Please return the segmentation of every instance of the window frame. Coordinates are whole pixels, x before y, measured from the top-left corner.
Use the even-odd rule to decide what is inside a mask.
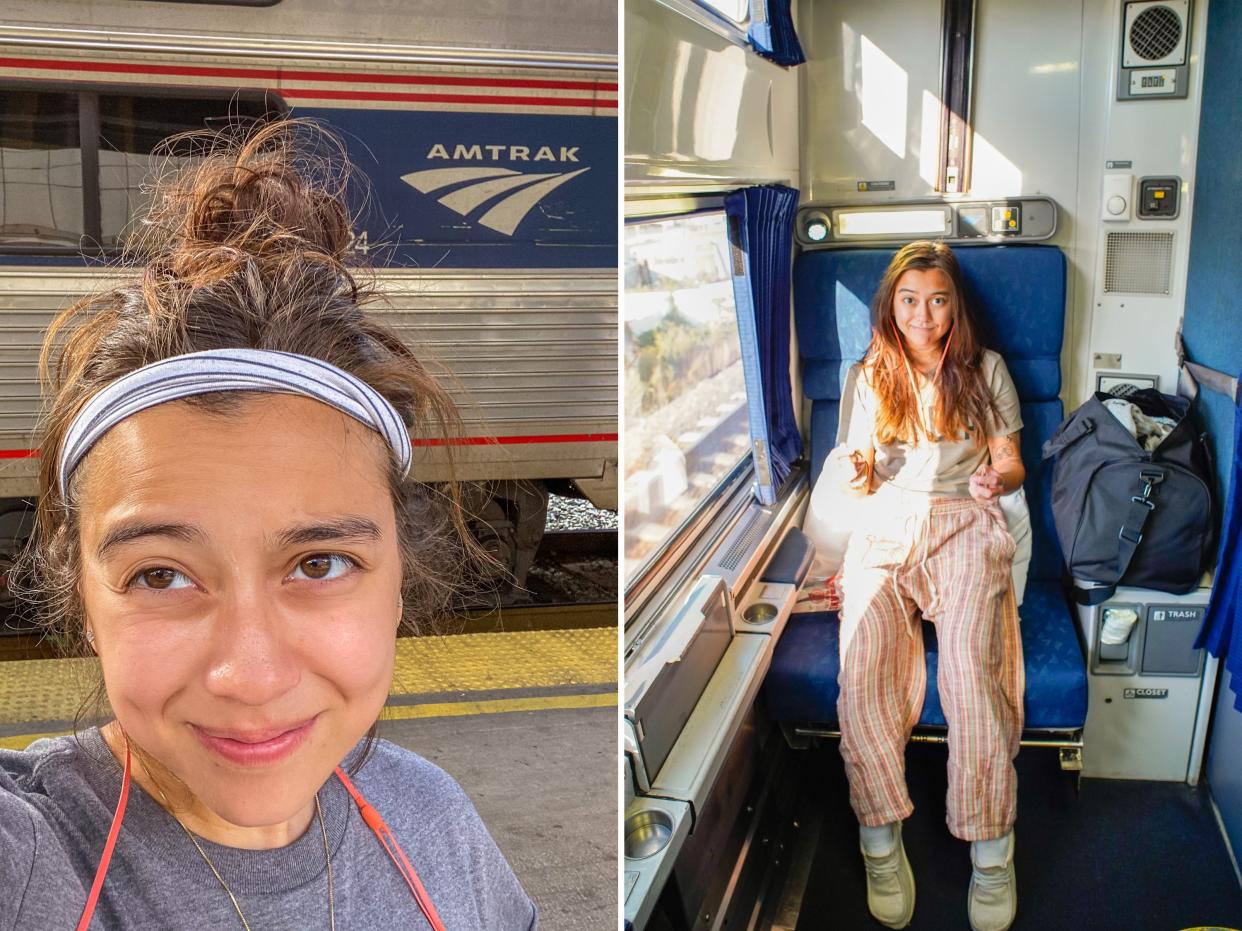
[[[735,521],[747,505],[755,500],[752,487],[756,478],[753,451],[748,445],[747,451],[704,499],[697,503],[672,534],[649,555],[633,579],[626,581],[622,553],[622,573],[625,604],[624,627],[627,632],[636,618],[650,614],[648,607],[656,600],[666,600],[678,591],[689,576],[700,571],[701,557]],[[640,196],[627,198],[625,206],[625,226],[690,217],[706,213],[724,213],[724,192],[661,192],[655,197]],[[725,245],[729,243],[726,216]],[[621,482],[623,487],[626,476],[622,473]]]
[[[747,3],[747,14],[745,19],[739,22],[732,19],[708,4],[705,0],[654,0],[659,4],[690,19],[735,44],[753,50],[749,37],[749,29],[753,21],[753,13],[750,0]]]
[[[88,256],[92,258],[113,259],[122,254],[123,249],[102,246],[102,200],[99,169],[100,96],[130,96],[148,99],[216,99],[228,104],[235,100],[261,103],[277,114],[287,117],[292,107],[275,91],[238,88],[182,87],[169,85],[149,86],[110,82],[95,83],[42,81],[26,79],[0,80],[0,91],[28,91],[65,94],[78,97],[79,148],[81,156],[83,228],[78,246],[12,245],[0,242],[0,259],[25,256],[62,258]]]
[[[693,0],[697,5],[730,24],[744,30],[753,19],[753,15],[750,0],[746,0],[745,5],[746,9],[744,17],[738,21],[723,11],[711,0]]]

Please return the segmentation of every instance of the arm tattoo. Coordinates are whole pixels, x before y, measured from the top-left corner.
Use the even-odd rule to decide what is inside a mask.
[[[994,466],[1015,461],[1021,462],[1021,458],[1016,441],[1017,433],[997,439],[991,451]]]

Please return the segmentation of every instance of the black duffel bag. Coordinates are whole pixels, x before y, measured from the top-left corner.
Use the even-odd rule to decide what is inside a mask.
[[[1148,416],[1175,419],[1176,425],[1154,450],[1147,451],[1102,403],[1113,396],[1100,391],[1070,415],[1043,446],[1043,460],[1057,456],[1052,476],[1052,511],[1058,537],[1070,577],[1091,587],[1074,586],[1073,596],[1080,604],[1099,604],[1111,597],[1119,584],[1181,594],[1195,590],[1203,573],[1211,566],[1214,553],[1215,521],[1210,454],[1205,437],[1197,432],[1189,415],[1190,400],[1142,388],[1123,396]]]

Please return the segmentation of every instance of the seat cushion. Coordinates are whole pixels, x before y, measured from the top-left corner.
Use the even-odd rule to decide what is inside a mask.
[[[1087,708],[1087,687],[1085,667],[1073,617],[1056,582],[1028,582],[1025,601],[1020,610],[1026,679],[1025,726],[1027,730],[1070,731],[1083,727]],[[771,716],[778,722],[838,727],[839,623],[835,612],[792,615],[776,648],[764,686],[764,699]],[[933,625],[926,623],[924,633],[928,672],[928,683],[920,725],[946,726],[936,678],[938,654]]]

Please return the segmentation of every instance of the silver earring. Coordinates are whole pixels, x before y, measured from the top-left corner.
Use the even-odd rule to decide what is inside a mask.
[[[85,638],[88,643],[89,644],[93,645],[94,641],[94,635],[93,630],[88,628],[85,634]]]

